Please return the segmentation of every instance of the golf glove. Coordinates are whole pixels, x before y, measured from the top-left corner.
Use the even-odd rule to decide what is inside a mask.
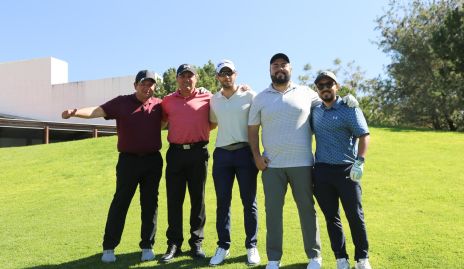
[[[357,107],[359,107],[359,103],[355,97],[353,95],[349,94],[343,97],[342,98],[343,102],[347,104],[347,106],[352,108]]]
[[[360,160],[355,160],[355,161],[352,166],[350,172],[350,179],[356,182],[360,182],[361,179],[363,174],[363,170],[364,162]]]

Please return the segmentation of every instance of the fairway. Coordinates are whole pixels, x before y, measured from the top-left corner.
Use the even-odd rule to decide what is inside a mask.
[[[116,251],[118,261],[114,264],[107,265],[100,263],[101,245],[106,217],[115,187],[116,137],[108,137],[55,144],[0,149],[0,269],[15,268],[53,269],[60,268],[193,268],[208,267],[209,260],[216,248],[215,213],[216,198],[211,173],[212,158],[206,187],[206,222],[204,248],[209,259],[202,261],[193,261],[189,256],[181,256],[168,265],[160,264],[156,261],[141,263],[138,245],[140,230],[140,211],[138,194],[134,197],[127,218],[122,240]],[[406,129],[371,128],[371,141],[367,156],[363,181],[363,202],[370,245],[370,258],[373,268],[464,268],[464,164],[464,134]],[[307,262],[304,252],[297,211],[289,188],[284,211],[284,254],[281,268],[306,268]],[[244,244],[243,214],[237,186],[235,183],[232,208],[232,236],[231,255],[220,268],[246,268],[246,252]],[[163,177],[160,185],[158,227],[154,249],[158,260],[167,248],[165,234],[167,223],[165,181]],[[264,202],[261,179],[259,174],[258,187],[259,229],[258,246],[262,261],[256,268],[263,268],[267,262],[265,250],[265,225]],[[318,209],[322,243],[323,268],[335,268],[335,259],[331,251],[323,216]],[[188,250],[189,197],[184,204],[184,250]],[[348,253],[353,256],[353,249],[348,226],[343,215],[348,244]],[[163,132],[163,157],[167,148],[166,132]],[[209,144],[211,156],[214,146],[213,142]],[[216,132],[212,132],[211,141],[215,140]]]

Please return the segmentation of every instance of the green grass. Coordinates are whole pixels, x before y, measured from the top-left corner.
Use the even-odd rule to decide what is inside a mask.
[[[138,194],[134,197],[127,219],[122,241],[117,250],[118,262],[107,266],[100,262],[101,242],[108,209],[115,187],[115,165],[117,158],[115,137],[24,147],[0,149],[0,268],[136,268],[195,268],[208,266],[208,260],[201,262],[192,261],[188,256],[183,256],[166,266],[153,262],[140,263],[138,246],[140,225]],[[464,183],[464,134],[389,128],[372,128],[371,143],[365,167],[365,176],[363,180],[363,197],[370,247],[371,264],[376,268],[464,268]],[[284,212],[284,245],[283,268],[306,268],[307,261],[304,252],[297,211],[289,190]],[[232,237],[231,256],[221,268],[245,268],[246,253],[244,247],[243,219],[237,185],[235,184],[232,212]],[[217,239],[215,228],[215,195],[211,175],[207,182],[207,218],[204,247],[208,256],[213,255]],[[167,224],[166,211],[165,184],[164,177],[160,185],[158,229],[154,251],[159,258],[166,248],[165,232]],[[263,268],[267,261],[265,253],[265,226],[264,201],[261,180],[258,180],[258,199],[260,228],[258,245],[261,255]],[[336,268],[322,215],[318,210],[322,241],[323,268]],[[187,197],[184,209],[184,236],[188,238],[188,219],[189,204]],[[349,254],[353,256],[352,238],[347,238]],[[346,235],[350,234],[345,220]],[[167,147],[164,143],[163,156]]]

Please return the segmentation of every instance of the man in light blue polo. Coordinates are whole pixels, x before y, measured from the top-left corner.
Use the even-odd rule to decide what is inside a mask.
[[[251,90],[235,84],[237,73],[234,63],[229,60],[223,60],[216,66],[216,77],[222,87],[210,100],[210,122],[218,124],[216,147],[213,154],[213,166],[212,171],[217,200],[216,221],[216,228],[218,236],[218,246],[214,256],[210,259],[210,265],[215,266],[221,264],[228,255],[231,243],[230,229],[231,231],[230,210],[234,180],[236,178],[239,186],[240,196],[242,202],[245,231],[245,246],[247,254],[247,264],[256,265],[260,263],[260,258],[257,247],[258,214],[256,196],[258,170],[254,164],[253,157],[248,142],[248,135],[247,131],[249,110],[256,93]]]
[[[270,74],[272,81],[271,85],[256,96],[250,109],[248,125],[249,141],[256,165],[261,171],[265,197],[266,223],[267,230],[266,237],[266,248],[268,259],[267,269],[279,268],[282,255],[283,229],[283,207],[288,184],[292,187],[292,193],[298,209],[304,244],[304,249],[309,260],[308,269],[320,269],[322,261],[320,247],[320,238],[313,198],[312,175],[313,158],[311,148],[311,139],[312,135],[309,123],[309,117],[312,108],[321,102],[317,94],[306,86],[300,86],[290,81],[292,67],[289,58],[284,53],[277,53],[270,59]],[[265,150],[262,156],[259,150],[259,131],[262,126],[262,143]]]
[[[369,132],[367,124],[362,112],[359,108],[351,108],[344,104],[337,94],[340,86],[334,73],[326,70],[317,76],[315,82],[319,96],[323,102],[312,110],[312,125],[316,140],[316,145],[314,175],[314,194],[325,217],[331,245],[337,260],[337,269],[347,269],[351,268],[348,261],[345,238],[340,218],[339,199],[343,206],[350,228],[355,250],[356,269],[371,269],[368,258],[368,243],[361,198],[361,187],[360,182],[363,172],[364,160],[369,142]]]

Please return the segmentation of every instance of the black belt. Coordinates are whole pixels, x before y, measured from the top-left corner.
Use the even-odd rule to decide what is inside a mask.
[[[155,152],[139,153],[135,153],[121,152],[120,154],[128,156],[137,157],[144,157],[154,155],[159,153],[160,152]]]
[[[199,141],[201,142],[197,142],[188,144],[180,144],[170,143],[170,147],[172,148],[186,150],[198,148],[206,148],[206,146],[208,143],[208,141]]]
[[[235,143],[220,147],[218,148],[224,149],[230,151],[238,150],[239,149],[249,146],[248,142],[237,142],[239,143]]]

